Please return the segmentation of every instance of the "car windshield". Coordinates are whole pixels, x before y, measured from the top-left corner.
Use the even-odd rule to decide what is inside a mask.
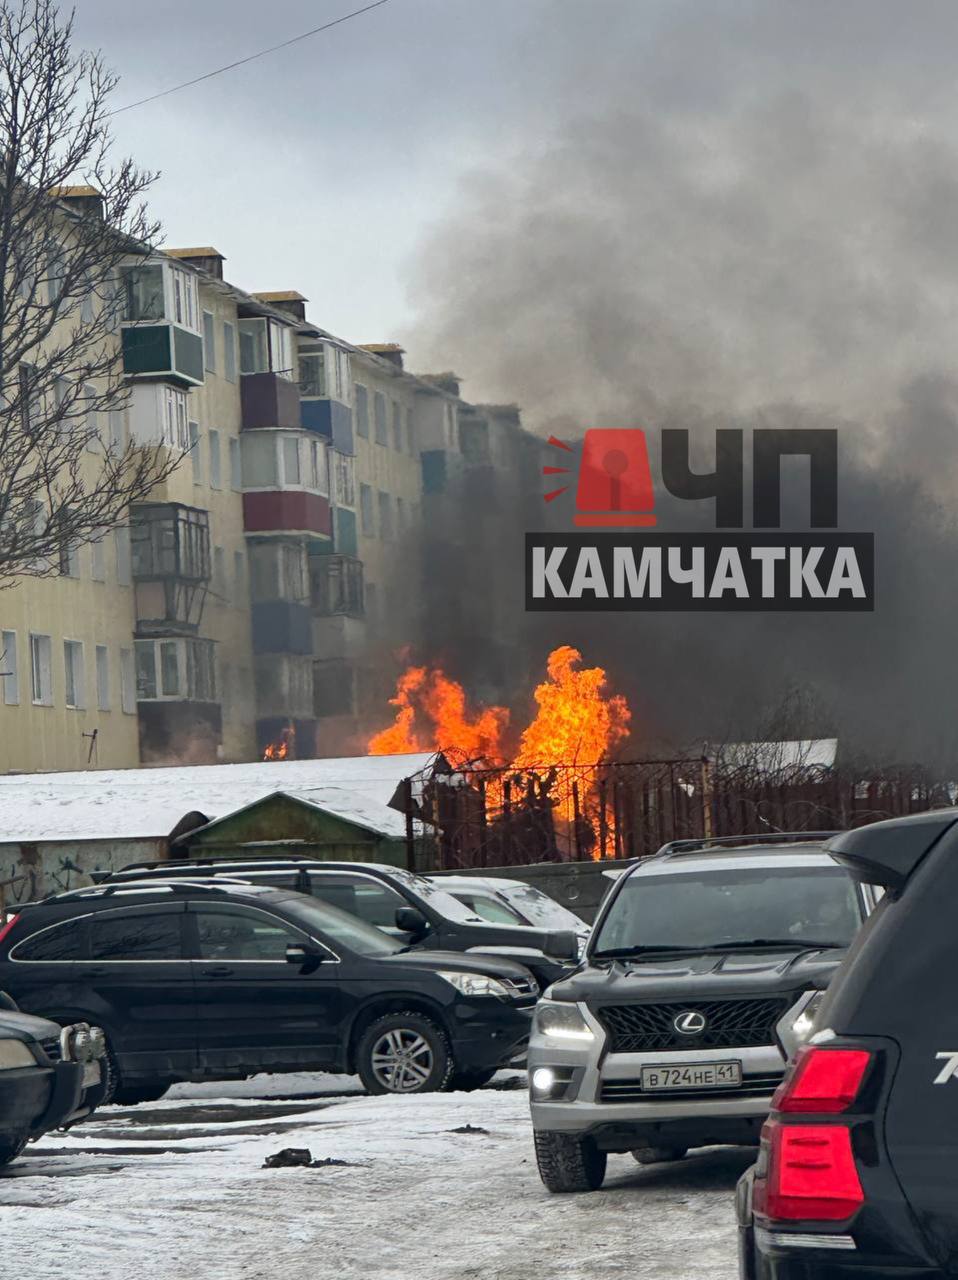
[[[356,954],[371,957],[395,954],[404,949],[401,943],[380,929],[354,916],[314,898],[299,894],[292,894],[282,900],[283,911],[297,924],[307,932],[331,945],[339,944]]]
[[[397,882],[407,887],[409,891],[420,896],[437,913],[447,919],[465,923],[482,922],[481,917],[473,910],[458,900],[450,893],[423,877],[399,868],[390,868],[389,873]]]
[[[452,891],[454,897],[485,920],[492,923],[526,926],[530,923],[504,901],[489,894],[465,889],[456,889]]]
[[[666,875],[632,874],[620,889],[593,943],[593,954],[638,949],[704,949],[726,945],[769,942],[848,945],[860,925],[861,912],[856,888],[846,873],[838,868],[760,868],[697,871]]]
[[[499,893],[525,918],[526,922],[537,927],[553,930],[571,930],[581,933],[585,931],[587,927],[582,919],[540,890],[531,886],[506,884],[499,889]]]

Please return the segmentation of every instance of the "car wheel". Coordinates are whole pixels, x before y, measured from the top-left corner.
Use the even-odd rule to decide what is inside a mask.
[[[633,1157],[640,1165],[650,1165],[658,1163],[673,1162],[682,1159],[687,1153],[688,1147],[645,1147],[632,1150]]]
[[[166,1080],[146,1081],[139,1084],[119,1085],[115,1088],[111,1098],[112,1104],[123,1106],[155,1101],[162,1097],[171,1086],[172,1081]]]
[[[534,1135],[536,1159],[541,1180],[550,1192],[562,1193],[595,1191],[601,1186],[606,1172],[607,1154],[599,1150],[591,1137],[557,1132],[537,1131]]]
[[[453,1063],[447,1038],[442,1028],[425,1015],[411,1011],[385,1015],[376,1019],[362,1032],[357,1048],[357,1068],[365,1088],[372,1094],[398,1093],[403,1094],[437,1091],[445,1087],[452,1073]]]
[[[18,1157],[28,1143],[26,1138],[15,1139],[5,1138],[0,1138],[0,1166],[8,1164]]]
[[[447,1091],[470,1091],[480,1088],[492,1080],[499,1068],[493,1068],[485,1071],[453,1071],[445,1087]]]

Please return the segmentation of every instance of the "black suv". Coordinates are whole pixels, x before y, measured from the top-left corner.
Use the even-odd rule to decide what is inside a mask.
[[[682,1158],[688,1148],[714,1144],[755,1145],[790,1053],[810,1031],[813,1012],[872,901],[824,852],[811,833],[674,843],[619,876],[594,926],[582,970],[547,990],[537,1009],[528,1053],[532,1119],[540,1175],[550,1191],[592,1191],[602,1184],[609,1152],[630,1152],[642,1163]]]
[[[817,1013],[811,1038],[792,1065],[764,1131],[757,1166],[742,1178],[738,1191],[741,1274],[747,1280],[937,1280],[958,1275],[958,1173],[958,1006],[949,987],[958,951],[954,907],[958,899],[958,809],[947,809],[875,824],[845,833],[827,843],[829,853],[863,883],[885,889],[885,895],[848,954]]]
[[[524,1050],[538,987],[523,967],[495,957],[408,951],[400,942],[352,916],[296,892],[225,882],[152,882],[103,885],[70,892],[21,908],[0,942],[0,986],[14,995],[24,1010],[64,1024],[83,1019],[103,1027],[107,1038],[106,1060],[116,1102],[134,1102],[159,1097],[173,1081],[241,1077],[262,1071],[311,1070],[358,1073],[368,1091],[404,1093],[478,1085]]]
[[[515,923],[491,923],[433,881],[403,869],[383,864],[336,862],[295,858],[280,860],[249,858],[136,863],[102,879],[100,883],[120,883],[132,879],[222,876],[306,893],[397,936],[404,943],[412,948],[493,954],[516,961],[531,971],[542,986],[572,972],[581,950],[576,933],[569,929],[552,930]]]

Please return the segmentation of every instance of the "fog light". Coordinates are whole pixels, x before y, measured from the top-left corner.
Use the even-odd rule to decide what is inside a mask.
[[[540,1067],[533,1071],[531,1079],[532,1088],[535,1093],[546,1095],[551,1091],[556,1082],[556,1077],[554,1072],[551,1068],[545,1067]]]

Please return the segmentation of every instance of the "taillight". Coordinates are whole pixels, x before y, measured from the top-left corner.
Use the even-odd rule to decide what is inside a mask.
[[[754,1206],[770,1219],[778,1221],[835,1221],[847,1219],[861,1207],[865,1199],[852,1152],[850,1130],[843,1125],[783,1124],[773,1119],[766,1123],[762,1138],[768,1154],[767,1174],[762,1188],[761,1203]]]
[[[19,918],[19,914],[12,914],[4,924],[0,925],[0,944],[17,923]]]
[[[784,1113],[836,1114],[846,1111],[856,1099],[872,1056],[867,1050],[804,1046],[798,1053],[792,1070],[780,1086],[773,1099],[772,1110]]]

